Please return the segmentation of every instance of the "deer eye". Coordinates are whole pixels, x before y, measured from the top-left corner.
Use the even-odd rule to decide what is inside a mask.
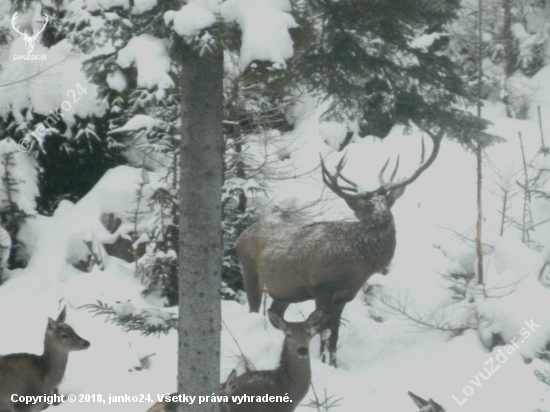
[[[66,339],[69,337],[67,334],[63,334],[62,333],[61,338]]]

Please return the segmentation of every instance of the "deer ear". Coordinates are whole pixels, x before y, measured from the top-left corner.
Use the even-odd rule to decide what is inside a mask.
[[[444,412],[444,411],[443,407],[432,399],[430,397],[429,402],[429,403],[432,408],[435,412]]]
[[[316,311],[312,313],[309,317],[306,322],[308,328],[317,333],[321,326],[323,319],[323,315],[324,317],[322,310],[316,310]]]
[[[58,316],[57,320],[55,321],[58,323],[64,323],[66,315],[66,307],[65,305],[63,309]]]
[[[283,331],[286,330],[286,323],[283,318],[282,318],[269,309],[268,311],[268,316],[271,323],[275,328]]]
[[[237,388],[238,384],[237,379],[238,379],[237,374],[235,369],[233,369],[223,386],[223,391],[221,392],[227,396],[231,395]]]
[[[55,321],[53,319],[49,318],[48,319],[47,331],[50,332],[54,331],[57,325]]]
[[[391,208],[394,204],[396,200],[402,196],[407,186],[403,186],[398,188],[391,190],[389,194],[387,195],[386,200],[389,208]]]
[[[429,402],[422,398],[409,391],[408,394],[411,398],[417,407],[422,408],[425,406],[429,405]]]

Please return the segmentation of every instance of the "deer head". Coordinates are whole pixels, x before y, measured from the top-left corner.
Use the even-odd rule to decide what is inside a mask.
[[[416,180],[433,162],[437,156],[440,146],[442,136],[428,133],[433,141],[433,148],[430,157],[425,162],[425,150],[424,139],[422,143],[421,157],[419,166],[413,174],[408,178],[394,182],[399,166],[399,155],[389,181],[384,180],[384,175],[391,159],[388,159],[379,173],[379,180],[380,186],[376,189],[372,191],[361,191],[358,185],[341,174],[346,162],[345,156],[337,163],[335,174],[330,174],[321,157],[321,164],[323,183],[337,195],[346,201],[348,205],[354,212],[356,216],[359,220],[364,220],[370,217],[376,211],[382,211],[391,209],[395,202],[404,192],[407,186]],[[339,178],[345,185],[338,182]]]
[[[26,29],[23,33],[18,29],[20,28],[15,26],[17,20],[19,16],[18,17],[19,12],[16,12],[13,16],[11,21],[13,29],[19,34],[20,34],[25,43],[25,47],[28,54],[32,53],[35,45],[35,42],[38,37],[44,30],[47,24],[49,19],[47,14],[44,15],[45,20],[41,29],[40,30],[34,29],[33,31],[33,35],[31,36],[28,35]]]
[[[78,351],[87,349],[90,345],[90,342],[80,337],[69,325],[65,324],[66,310],[65,306],[56,320],[48,318],[48,321],[45,340],[47,345],[51,345],[57,352],[68,353],[72,351]]]

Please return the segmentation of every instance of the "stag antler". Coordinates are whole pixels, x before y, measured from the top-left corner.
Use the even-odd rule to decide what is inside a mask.
[[[400,158],[398,155],[395,167],[388,182],[384,180],[384,174],[389,164],[390,158],[386,161],[379,173],[380,188],[395,193],[399,192],[398,197],[402,194],[406,186],[413,182],[433,163],[438,154],[443,134],[436,135],[427,130],[424,130],[431,138],[433,142],[432,152],[426,162],[425,159],[425,148],[424,139],[422,139],[422,145],[419,166],[415,172],[408,178],[394,182],[400,163]],[[365,196],[370,196],[378,189],[361,193],[359,186],[341,173],[346,163],[345,154],[336,166],[336,172],[331,175],[328,171],[321,156],[321,160],[322,177],[324,184],[340,197],[346,200],[350,200]],[[340,179],[350,186],[343,186],[337,182]]]
[[[359,192],[359,186],[355,183],[341,174],[342,170],[346,163],[346,159],[345,154],[340,160],[336,167],[336,171],[332,176],[328,171],[325,165],[322,156],[320,160],[322,172],[322,177],[324,184],[332,190],[336,194],[340,197],[344,199],[349,199],[357,197]],[[342,180],[346,183],[350,185],[350,187],[341,186],[338,182],[338,178]]]
[[[401,188],[412,183],[433,163],[437,156],[439,151],[443,133],[436,135],[428,130],[423,130],[429,135],[433,142],[432,152],[426,162],[425,160],[425,148],[424,139],[422,139],[421,157],[419,165],[417,169],[410,177],[394,183],[393,181],[397,172],[399,165],[399,155],[397,159],[396,165],[389,182],[386,182],[383,177],[385,171],[389,163],[390,159],[387,160],[379,174],[379,179],[381,187],[383,187],[388,190],[393,190]]]

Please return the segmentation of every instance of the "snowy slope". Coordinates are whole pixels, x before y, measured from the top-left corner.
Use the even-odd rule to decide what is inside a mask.
[[[532,235],[532,244],[540,246],[537,252],[522,245],[520,231],[508,225],[503,238],[499,237],[503,185],[515,186],[523,174],[518,132],[522,132],[526,159],[542,165],[548,160],[537,154],[540,144],[537,123],[503,118],[503,107],[487,103],[486,116],[495,123],[491,131],[507,138],[507,142],[488,149],[484,189],[484,238],[487,244],[487,291],[470,291],[472,300],[464,302],[453,301],[443,274],[472,271],[476,260],[471,244],[462,242],[459,235],[472,238],[475,219],[475,159],[454,142],[444,141],[438,159],[405,193],[394,208],[399,243],[388,276],[376,275],[368,282],[379,292],[367,303],[362,292],[345,308],[339,343],[339,369],[328,367],[312,356],[313,386],[322,399],[324,391],[338,400],[338,411],[417,411],[407,394],[409,390],[427,399],[431,397],[451,411],[465,410],[470,412],[550,410],[550,398],[546,385],[536,381],[533,371],[546,368],[538,358],[527,364],[550,338],[550,291],[537,279],[550,247],[547,224],[539,225]],[[115,258],[104,259],[105,269],[82,273],[68,264],[81,254],[84,240],[97,244],[114,240],[99,222],[103,214],[114,212],[120,214],[132,209],[136,191],[143,177],[140,170],[123,166],[109,171],[90,193],[75,205],[64,204],[53,217],[38,216],[30,220],[20,233],[30,257],[28,268],[11,271],[9,280],[0,287],[0,353],[27,351],[40,354],[47,317],[55,317],[62,304],[68,304],[68,323],[92,345],[87,351],[72,353],[60,393],[116,395],[148,393],[154,396],[176,390],[176,333],[160,337],[142,337],[137,333],[124,333],[101,317],[93,317],[82,305],[100,300],[109,304],[131,300],[136,309],[162,305],[160,301],[142,298],[140,281],[133,276],[133,267]],[[279,161],[281,171],[298,178],[283,180],[271,187],[271,204],[307,204],[322,195],[322,200],[311,208],[315,220],[353,218],[342,200],[323,189],[318,168],[320,153],[327,158],[327,164],[333,167],[342,155],[328,150],[341,136],[339,128],[318,121],[319,111],[308,102],[299,109],[295,131],[267,149],[269,156],[277,157],[283,149],[291,158]],[[246,307],[235,302],[223,302],[222,381],[235,366],[242,373],[241,349],[257,369],[275,367],[283,338],[262,315],[249,314]],[[421,136],[415,132],[407,136],[397,127],[386,140],[362,138],[348,146],[346,176],[369,190],[377,186],[378,172],[388,157],[402,156],[399,177],[407,177],[418,164]],[[540,326],[501,366],[487,381],[478,377],[499,347],[490,354],[487,347],[497,332],[505,341],[520,336],[520,329],[530,320]],[[479,332],[469,329],[459,336],[440,330],[428,330],[393,312],[381,301],[402,304],[416,316],[436,321],[445,319],[455,326],[479,324]],[[59,411],[145,411],[149,405],[122,404],[104,405],[66,403],[55,408]],[[533,200],[533,220],[538,223],[550,218],[550,208],[545,200]],[[299,320],[313,311],[312,301],[292,306],[287,313],[287,320]],[[517,195],[508,213],[521,219],[521,195]],[[466,384],[475,391],[461,407],[451,396],[463,401]],[[312,343],[312,354],[316,354],[319,343],[316,337]],[[303,402],[307,404],[314,395],[311,391]],[[312,410],[302,405],[298,412]],[[145,357],[150,362],[142,369]]]

